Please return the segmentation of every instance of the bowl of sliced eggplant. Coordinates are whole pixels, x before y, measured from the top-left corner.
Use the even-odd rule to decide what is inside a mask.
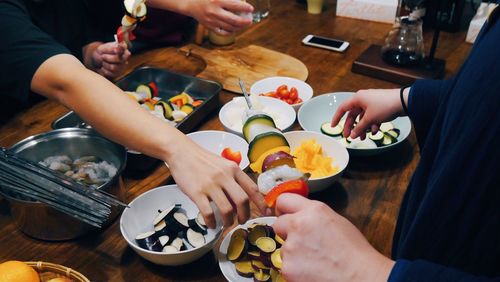
[[[123,213],[120,220],[120,227],[122,235],[133,250],[143,258],[156,264],[172,266],[186,264],[194,261],[212,250],[222,233],[222,223],[217,208],[213,206],[216,217],[217,225],[216,229],[209,229],[206,225],[203,217],[194,203],[175,185],[168,185],[156,188],[142,194],[131,202],[128,207]]]
[[[298,113],[298,119],[299,123],[304,130],[318,132],[331,137],[339,142],[348,149],[350,155],[365,156],[376,155],[395,148],[407,138],[411,131],[411,120],[407,117],[400,117],[388,122],[382,123],[378,130],[375,134],[368,132],[364,141],[359,138],[354,139],[342,137],[346,114],[341,120],[337,126],[331,127],[331,121],[340,104],[353,97],[354,93],[350,92],[335,92],[333,93],[328,93],[317,96],[305,103],[300,109]]]
[[[282,262],[281,253],[281,247],[284,242],[273,230],[272,225],[277,217],[262,217],[247,221],[244,225],[239,225],[229,232],[222,242],[220,246],[218,254],[219,266],[226,279],[231,282],[242,281],[274,281],[285,281],[281,273]]]

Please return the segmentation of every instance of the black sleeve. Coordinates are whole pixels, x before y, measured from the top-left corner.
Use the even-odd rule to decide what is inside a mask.
[[[31,82],[33,77],[39,66],[49,58],[55,55],[62,54],[71,54],[68,49],[55,41],[52,37],[42,31],[33,24],[25,6],[21,2],[13,1],[0,1],[0,23],[2,34],[0,37],[0,100],[2,95],[8,96],[7,98],[13,99],[23,103],[27,101],[30,92]]]

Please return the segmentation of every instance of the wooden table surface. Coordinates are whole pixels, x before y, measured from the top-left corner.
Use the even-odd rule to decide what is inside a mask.
[[[399,86],[350,72],[352,62],[372,43],[381,44],[391,25],[345,18],[335,17],[335,1],[327,1],[325,11],[320,15],[308,15],[304,7],[291,0],[272,1],[272,9],[269,18],[240,33],[233,48],[256,44],[291,55],[303,61],[309,70],[308,82],[313,88],[316,94],[339,91],[355,91],[362,88],[389,88]],[[39,260],[61,264],[76,269],[93,281],[224,281],[213,251],[192,264],[179,267],[168,267],[158,266],[141,259],[127,244],[120,233],[118,220],[101,233],[66,242],[44,242],[27,237],[16,228],[11,219],[7,202],[0,200],[0,262],[6,260]],[[413,131],[408,140],[397,149],[377,157],[352,158],[342,178],[330,188],[311,197],[325,202],[356,225],[376,249],[386,255],[390,254],[393,233],[401,199],[418,162],[419,152]],[[0,127],[0,146],[7,147],[28,136],[50,130],[51,122],[69,110],[53,101],[45,101],[19,114]],[[164,48],[136,55],[131,59],[129,71],[140,65],[152,65],[195,76],[204,68],[204,63],[198,59],[185,57],[174,48]],[[465,33],[442,33],[436,57],[447,59],[446,73],[447,77],[457,70],[470,50],[470,46],[464,42]],[[125,179],[127,200],[130,201],[145,191],[167,183],[170,175],[167,168],[161,165],[143,179]],[[300,45],[302,38],[309,33],[347,40],[352,44],[344,54]],[[215,112],[197,129],[202,130],[212,129],[223,130]],[[219,94],[221,104],[230,100],[236,95],[223,91]],[[426,42],[430,42],[432,33],[425,33]],[[212,47],[206,42],[204,47]],[[295,123],[296,130],[301,128]]]

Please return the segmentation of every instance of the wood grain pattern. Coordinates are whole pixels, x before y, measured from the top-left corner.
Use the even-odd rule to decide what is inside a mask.
[[[301,61],[291,56],[270,49],[255,45],[250,45],[242,48],[232,49],[208,49],[192,44],[190,44],[181,48],[180,51],[186,54],[186,56],[193,56],[202,59],[206,64],[206,68],[200,73],[196,75],[201,78],[218,81],[222,84],[224,89],[232,92],[242,94],[238,81],[239,77],[245,82],[249,92],[249,86],[261,79],[272,76],[284,76],[296,78],[303,81],[307,80],[308,74],[308,69]]]
[[[292,0],[272,1],[273,6],[269,18],[249,28],[239,35],[233,48],[240,48],[253,44],[288,54],[301,60],[309,70],[308,82],[317,94],[339,91],[355,91],[361,88],[389,88],[397,85],[350,72],[351,64],[370,44],[381,44],[392,25],[335,17],[335,1],[325,1],[325,9],[321,15],[309,15],[303,6]],[[224,281],[213,252],[208,254],[198,261],[181,267],[163,267],[154,265],[142,259],[129,248],[120,233],[118,220],[103,232],[67,242],[51,243],[34,240],[19,232],[11,219],[7,203],[0,200],[0,261],[11,259],[26,261],[42,260],[68,266],[84,274],[92,281]],[[389,255],[392,243],[392,236],[402,197],[419,160],[419,151],[414,133],[396,150],[375,158],[351,158],[349,165],[342,178],[330,188],[311,197],[325,202],[356,225],[374,247],[385,255]],[[0,126],[0,146],[9,146],[28,136],[50,130],[50,123],[69,110],[52,101],[45,101],[11,118],[9,122]],[[191,75],[198,75],[205,67],[204,62],[195,58],[185,56],[174,47],[154,50],[133,56],[129,64],[129,71],[140,65],[152,65]],[[449,76],[459,68],[470,49],[470,45],[464,43],[465,33],[446,33],[442,32],[436,56],[447,60],[445,75]],[[125,179],[126,199],[130,201],[142,193],[158,186],[172,181],[168,170],[164,165],[160,165],[144,179]],[[350,41],[351,47],[344,53],[336,53],[321,49],[304,46],[300,43],[302,38],[309,33]],[[217,129],[223,130],[215,111],[197,130]],[[220,97],[221,105],[235,97],[234,93],[222,91]],[[432,32],[424,32],[425,42],[431,42]],[[213,48],[206,41],[204,48]],[[293,129],[301,129],[296,122]],[[254,208],[252,216],[259,216]]]

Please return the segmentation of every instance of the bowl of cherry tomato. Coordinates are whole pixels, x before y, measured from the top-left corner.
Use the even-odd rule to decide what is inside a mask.
[[[297,112],[303,103],[311,99],[313,95],[313,90],[311,86],[305,82],[294,78],[277,76],[275,77],[269,77],[258,81],[253,84],[250,89],[250,95],[257,95],[266,96],[278,99],[290,104]]]

